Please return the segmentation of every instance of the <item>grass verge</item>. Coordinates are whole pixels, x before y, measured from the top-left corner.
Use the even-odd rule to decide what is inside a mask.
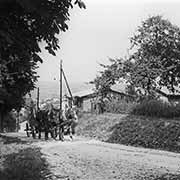
[[[5,180],[43,180],[47,179],[47,180],[51,179],[51,174],[48,168],[48,164],[42,154],[39,148],[31,145],[27,145],[27,143],[17,138],[6,137],[4,136],[0,136],[0,166],[0,179]]]

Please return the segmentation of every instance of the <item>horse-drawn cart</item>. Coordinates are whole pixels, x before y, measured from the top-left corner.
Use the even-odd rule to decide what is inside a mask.
[[[53,119],[52,117],[50,120],[49,115],[49,111],[47,111],[39,110],[33,118],[31,116],[31,119],[26,123],[26,127],[25,132],[26,130],[27,137],[29,137],[32,135],[33,138],[36,138],[38,134],[38,138],[41,139],[41,133],[44,133],[44,137],[46,141],[48,138],[48,134],[50,134],[51,138],[52,138],[56,139],[58,135],[60,140],[64,140],[64,135],[68,135],[69,134],[71,139],[72,139],[72,135],[76,132],[74,132],[75,127],[77,124],[77,112],[73,110],[72,111],[72,118],[69,118],[61,116],[60,122],[59,119],[59,114],[56,110],[54,113]]]
[[[62,63],[61,61],[60,68],[60,97],[59,108],[55,109],[51,103],[48,108],[44,110],[39,108],[39,89],[38,87],[37,100],[37,106],[35,107],[33,103],[33,102],[29,104],[31,104],[28,111],[29,112],[28,119],[25,130],[28,137],[32,134],[32,137],[35,138],[38,133],[38,138],[41,138],[41,133],[44,132],[45,139],[48,139],[48,135],[50,132],[51,137],[55,139],[59,136],[59,139],[62,140],[64,139],[64,134],[70,134],[71,139],[72,138],[72,134],[74,134],[74,130],[76,125],[77,125],[77,112],[73,107],[72,109],[73,103],[73,99],[71,91],[69,86],[64,72],[62,67]],[[70,96],[70,98],[69,107],[63,110],[62,107],[62,78],[63,76]],[[72,117],[68,117],[67,113],[66,113],[68,110]]]

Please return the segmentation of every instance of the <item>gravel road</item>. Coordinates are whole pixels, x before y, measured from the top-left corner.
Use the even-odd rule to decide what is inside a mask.
[[[54,179],[75,180],[111,180],[115,179],[128,180],[137,180],[146,179],[150,180],[155,178],[156,175],[161,175],[167,173],[171,173],[176,174],[180,173],[180,154],[163,151],[146,149],[114,144],[106,143],[94,140],[90,140],[78,137],[72,142],[68,139],[64,142],[57,141],[39,142],[35,142],[36,145],[41,147],[43,153],[50,165],[49,167],[53,175]]]

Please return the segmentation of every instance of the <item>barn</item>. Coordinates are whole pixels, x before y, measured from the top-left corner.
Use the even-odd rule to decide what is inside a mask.
[[[86,112],[94,112],[95,110],[95,104],[97,104],[97,101],[100,101],[100,96],[99,98],[97,94],[93,89],[89,89],[89,90],[82,91],[74,93],[73,96],[75,100],[76,105],[83,111]],[[132,96],[125,93],[111,88],[107,93],[107,97],[111,97],[109,98],[118,100],[125,99],[128,101],[132,101],[133,99],[133,97]]]

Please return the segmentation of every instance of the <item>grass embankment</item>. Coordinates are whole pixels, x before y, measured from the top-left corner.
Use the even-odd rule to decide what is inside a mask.
[[[2,136],[0,134],[0,179],[3,180],[39,180],[50,179],[51,175],[51,174],[48,169],[48,165],[39,148],[31,145],[24,141],[21,141],[19,138]]]
[[[180,152],[180,120],[176,119],[172,119],[152,118],[142,117],[144,116],[127,115],[115,114],[106,113],[101,115],[84,114],[80,119],[79,125],[77,129],[78,135],[95,138],[112,143],[116,143],[141,147],[157,149],[166,150],[176,152]]]
[[[110,128],[111,127],[120,122],[121,118],[125,116],[126,115],[114,114],[110,113],[106,113],[99,115],[97,115],[89,113],[84,113],[80,119],[77,127],[77,135],[88,137],[105,141],[109,138],[111,133]]]
[[[80,118],[79,123],[77,130],[78,135],[95,138],[104,141],[112,143],[117,143],[127,145],[137,146],[141,147],[157,149],[166,150],[174,152],[180,152],[180,120],[176,119],[171,119],[153,118],[149,118],[141,116],[106,113],[105,114],[99,115],[85,114]],[[180,180],[180,175],[172,174],[163,174],[158,177],[154,177],[154,180]]]

